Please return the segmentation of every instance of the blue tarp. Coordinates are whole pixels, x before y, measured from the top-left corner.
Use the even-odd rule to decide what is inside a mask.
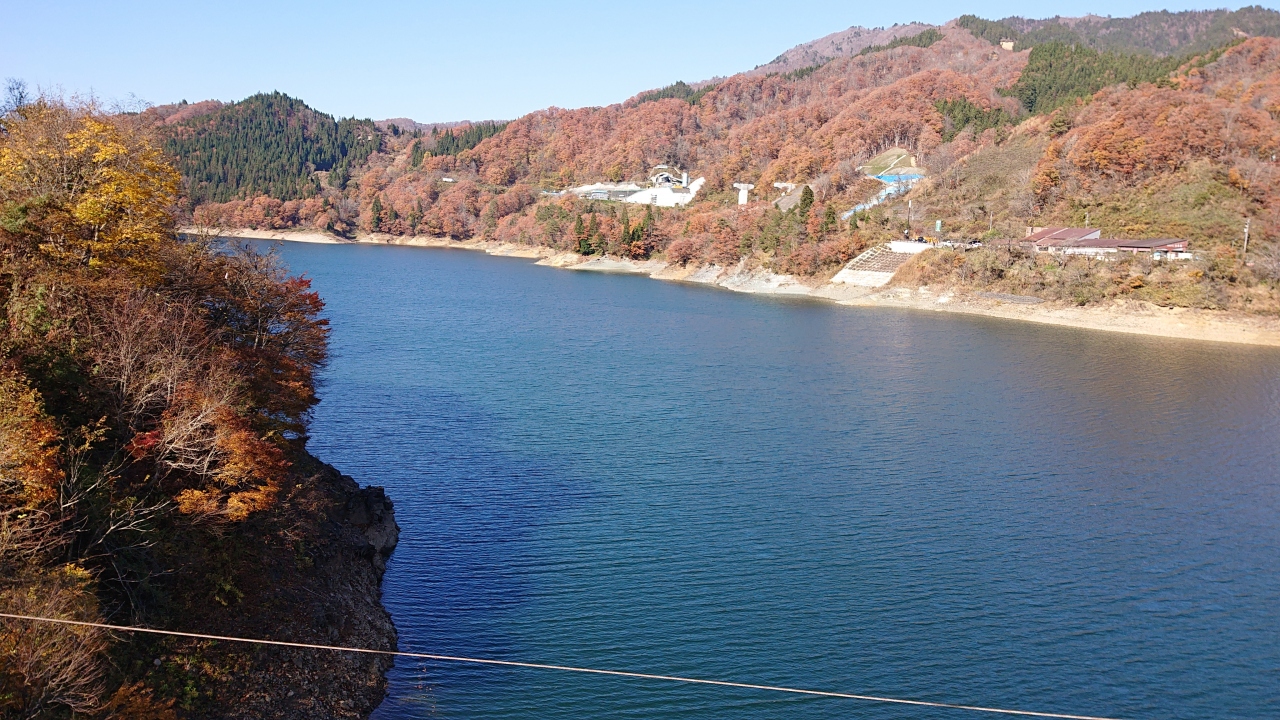
[[[871,176],[887,185],[877,196],[867,203],[861,204],[842,214],[841,218],[846,220],[856,213],[869,209],[892,197],[908,191],[925,176],[918,174],[883,174]]]

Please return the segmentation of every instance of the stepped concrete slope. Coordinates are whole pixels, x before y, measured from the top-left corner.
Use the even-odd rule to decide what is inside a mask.
[[[852,260],[832,278],[831,283],[852,285],[864,287],[880,287],[886,285],[900,266],[914,256],[917,252],[899,252],[890,245],[878,245],[866,251]],[[893,243],[896,245],[909,243]]]

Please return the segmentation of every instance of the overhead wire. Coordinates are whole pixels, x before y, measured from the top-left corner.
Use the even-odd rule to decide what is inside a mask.
[[[838,692],[719,680],[561,665],[401,651],[351,647],[216,635],[15,614],[0,613],[0,618],[88,627],[123,632],[145,633],[188,638],[318,650],[384,655],[437,661],[544,670],[550,670],[619,677],[776,692],[821,697],[858,700],[890,704],[981,712],[995,714],[1065,720],[1120,720],[1115,718],[1088,715],[1022,710]]]

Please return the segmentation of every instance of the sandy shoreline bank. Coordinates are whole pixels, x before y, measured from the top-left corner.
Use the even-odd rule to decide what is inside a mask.
[[[837,284],[808,285],[791,276],[775,274],[763,269],[746,269],[744,264],[729,269],[718,266],[675,266],[659,260],[638,261],[616,258],[591,258],[546,248],[500,243],[454,241],[445,238],[362,235],[351,241],[317,231],[295,231],[225,230],[217,233],[223,237],[331,244],[359,244],[449,248],[481,251],[492,255],[536,259],[542,265],[572,270],[640,274],[654,279],[698,283],[744,293],[811,297],[850,306],[903,308],[984,316],[1093,330],[1217,342],[1225,342],[1280,347],[1280,320],[1219,311],[1162,307],[1143,302],[1130,301],[1083,307],[1044,302],[1036,303],[923,288],[866,288]]]
[[[409,237],[378,234],[360,234],[353,240],[342,238],[320,231],[272,231],[248,229],[224,230],[212,233],[219,237],[243,239],[253,239],[337,245],[391,245],[463,249],[479,251],[494,255],[531,258],[544,258],[555,254],[553,250],[513,244],[474,242],[462,242],[449,239],[417,236]],[[191,234],[202,234],[191,228],[181,228],[180,232]]]

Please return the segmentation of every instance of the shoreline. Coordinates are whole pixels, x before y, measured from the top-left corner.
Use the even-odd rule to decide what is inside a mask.
[[[885,307],[982,316],[1091,330],[1203,341],[1280,347],[1280,318],[1265,318],[1224,311],[1164,307],[1141,301],[1116,301],[1106,305],[1073,306],[1045,301],[1030,303],[1015,298],[987,297],[925,287],[911,288],[899,287],[869,288],[826,282],[814,287],[788,275],[778,275],[762,268],[748,269],[744,260],[734,267],[708,266],[675,266],[661,260],[640,261],[607,257],[588,257],[549,248],[481,241],[457,241],[444,238],[363,234],[350,241],[318,231],[267,231],[246,229],[217,231],[218,237],[343,245],[353,244],[386,245],[473,250],[497,256],[536,259],[536,264],[570,270],[644,275],[653,279],[701,284],[743,293],[813,298],[855,307]]]

